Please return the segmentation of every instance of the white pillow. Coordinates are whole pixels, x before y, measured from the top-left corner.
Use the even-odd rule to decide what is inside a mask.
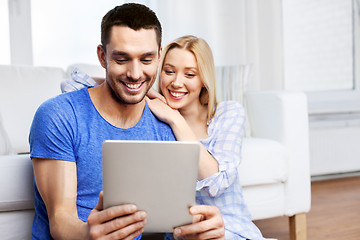
[[[12,153],[12,151],[8,137],[2,124],[2,119],[0,114],[0,155],[7,155]]]

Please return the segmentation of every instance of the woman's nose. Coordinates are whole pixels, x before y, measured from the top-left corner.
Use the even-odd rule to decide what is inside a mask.
[[[171,83],[172,87],[177,88],[182,87],[183,83],[182,78],[178,73],[175,78]]]

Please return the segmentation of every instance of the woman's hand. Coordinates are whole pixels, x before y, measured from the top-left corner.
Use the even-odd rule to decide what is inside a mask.
[[[172,127],[175,124],[176,120],[183,118],[179,112],[180,111],[175,110],[170,107],[163,101],[158,98],[151,99],[148,97],[146,97],[146,101],[150,109],[156,116],[158,118]]]
[[[159,99],[166,104],[166,100],[165,97],[158,92],[152,88],[150,88],[150,90],[148,92],[146,96],[151,99],[155,99],[157,98]]]
[[[193,223],[189,225],[179,227],[174,230],[174,235],[175,239],[197,240],[198,239],[212,239],[225,240],[225,231],[223,219],[220,211],[217,206],[203,205],[198,205],[191,207],[189,211],[192,216],[193,214]]]

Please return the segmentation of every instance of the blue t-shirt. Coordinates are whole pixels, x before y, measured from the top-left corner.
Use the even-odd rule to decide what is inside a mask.
[[[81,90],[60,95],[45,102],[39,107],[34,117],[30,132],[29,140],[31,157],[53,159],[75,162],[77,169],[77,207],[79,219],[86,222],[91,210],[95,207],[98,201],[99,192],[102,190],[102,143],[106,140],[152,140],[175,141],[175,138],[171,129],[168,125],[158,120],[146,105],[141,119],[136,125],[128,129],[124,129],[118,128],[112,125],[103,118],[96,109],[92,102],[87,89]],[[35,214],[32,231],[32,239],[52,239],[49,230],[49,223],[45,205],[40,195],[34,181],[35,195]]]

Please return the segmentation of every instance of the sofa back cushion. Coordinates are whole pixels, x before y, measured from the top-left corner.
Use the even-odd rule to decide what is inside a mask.
[[[0,114],[2,117],[2,124],[14,153],[24,153],[29,152],[29,148],[28,137],[30,128],[34,114],[41,103],[50,98],[60,94],[60,84],[64,77],[64,72],[62,68],[48,67],[18,66],[0,65]]]
[[[12,150],[10,144],[9,140],[7,136],[7,134],[4,128],[2,122],[2,118],[0,113],[0,155],[5,155],[10,154]]]

